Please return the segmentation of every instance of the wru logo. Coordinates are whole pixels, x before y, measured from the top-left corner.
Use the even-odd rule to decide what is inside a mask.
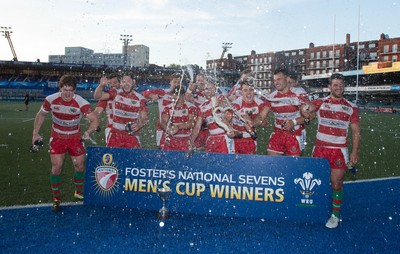
[[[311,190],[316,186],[314,185],[321,185],[321,180],[319,179],[311,179],[313,178],[313,174],[309,172],[305,172],[303,175],[303,178],[298,178],[294,179],[294,183],[296,184],[300,184],[301,188],[302,186],[301,194],[305,196],[305,198],[309,198],[310,196],[314,194],[315,193]]]

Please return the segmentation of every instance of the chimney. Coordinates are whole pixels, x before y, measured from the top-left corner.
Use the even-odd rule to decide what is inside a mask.
[[[229,53],[227,56],[229,60],[232,60],[232,54]]]
[[[384,40],[385,38],[385,34],[383,33],[381,33],[380,38],[380,40]]]
[[[349,46],[350,44],[350,34],[347,33],[346,36],[346,46]]]
[[[255,49],[254,51],[253,49],[251,52],[251,55],[255,55],[256,53]]]
[[[314,43],[310,42],[309,44],[309,48],[314,48]]]

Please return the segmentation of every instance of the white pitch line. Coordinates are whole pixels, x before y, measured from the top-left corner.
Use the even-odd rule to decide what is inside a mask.
[[[376,132],[383,133],[391,133],[396,134],[399,132],[396,130],[381,130],[366,128],[361,128],[362,131],[368,131],[372,133]]]
[[[24,120],[21,122],[26,122],[34,120],[36,118],[32,118]]]
[[[28,118],[25,117],[10,117],[6,118],[0,117],[0,120],[24,120]]]
[[[22,205],[8,206],[0,207],[0,211],[3,210],[21,209],[28,208],[34,208],[45,207],[49,207],[53,205],[50,203],[41,203],[43,204],[38,204]],[[77,201],[79,202],[69,202],[61,203],[62,206],[70,206],[83,205],[83,202],[81,201]]]
[[[400,179],[400,176],[396,176],[398,177],[391,177],[381,178],[371,179],[367,179],[351,181],[344,181],[344,185],[345,184],[359,183],[368,182],[382,181],[387,180],[393,180]]]

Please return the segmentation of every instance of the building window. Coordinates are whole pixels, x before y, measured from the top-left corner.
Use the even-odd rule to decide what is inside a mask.
[[[333,50],[329,51],[329,58],[332,58],[333,56],[333,51],[331,51]]]
[[[292,56],[296,56],[297,54],[297,52],[295,50],[293,53],[292,51]]]
[[[383,59],[385,61],[389,61],[389,60],[388,56],[384,56]]]
[[[377,57],[377,52],[371,52],[370,55],[371,60],[372,59],[376,59]]]
[[[340,50],[336,50],[335,53],[335,57],[339,57],[340,55]]]
[[[304,55],[304,51],[299,51],[299,55]]]
[[[369,48],[375,48],[376,46],[376,44],[374,43],[370,43],[369,46]]]
[[[365,47],[365,45],[364,44],[360,44],[359,47],[360,49],[364,49]]]
[[[285,55],[287,58],[289,56],[289,52],[286,52]]]
[[[397,62],[397,56],[392,56],[392,62]]]
[[[317,52],[316,54],[316,58],[319,59],[320,59],[320,52]]]
[[[322,52],[322,57],[325,58],[326,58],[327,54],[327,52],[325,51]]]
[[[313,59],[314,57],[314,52],[311,52],[310,55],[310,59]]]
[[[398,47],[397,49],[397,44],[393,44],[392,47],[392,52],[397,52],[397,51]]]
[[[389,51],[389,45],[385,45],[384,48],[384,52],[382,53],[388,53]]]

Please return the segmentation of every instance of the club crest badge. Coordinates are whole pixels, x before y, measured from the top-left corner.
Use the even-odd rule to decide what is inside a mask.
[[[79,110],[78,109],[74,107],[70,107],[69,110],[71,113],[75,113]]]
[[[350,108],[346,106],[342,106],[342,109],[347,112],[351,111],[350,110]]]
[[[115,164],[113,160],[113,155],[108,153],[102,156],[102,163],[95,168],[94,175],[95,180],[97,184],[96,188],[97,190],[96,192],[104,196],[112,196],[117,191],[118,185],[118,169]]]

